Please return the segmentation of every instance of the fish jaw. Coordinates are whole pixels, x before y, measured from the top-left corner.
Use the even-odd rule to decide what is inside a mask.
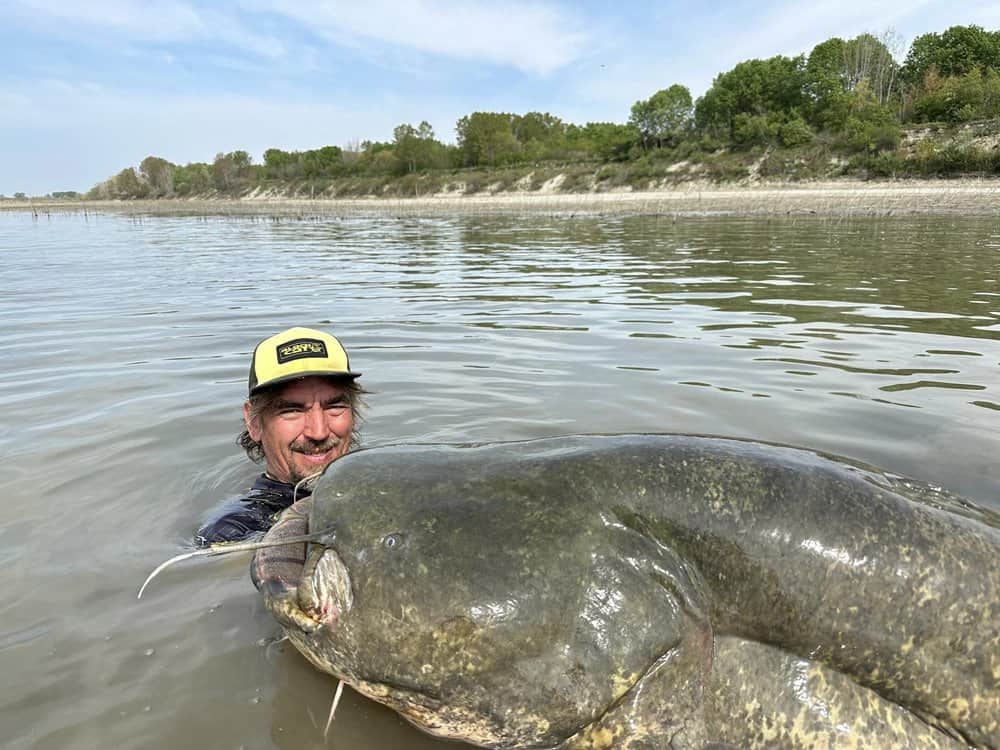
[[[311,551],[305,563],[297,591],[297,607],[302,614],[316,623],[314,630],[320,627],[335,628],[343,616],[351,610],[354,602],[349,571],[343,561],[333,548],[316,545]]]

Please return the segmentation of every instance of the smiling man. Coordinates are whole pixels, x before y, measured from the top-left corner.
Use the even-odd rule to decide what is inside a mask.
[[[241,540],[270,528],[278,514],[297,500],[310,494],[311,488],[301,481],[320,474],[331,463],[357,445],[362,389],[356,381],[360,374],[351,370],[347,353],[338,339],[324,332],[296,326],[266,339],[255,348],[249,374],[248,397],[243,406],[245,429],[237,440],[253,461],[264,461],[265,471],[256,481],[247,496],[224,506],[218,515],[199,530],[196,541],[202,545]]]

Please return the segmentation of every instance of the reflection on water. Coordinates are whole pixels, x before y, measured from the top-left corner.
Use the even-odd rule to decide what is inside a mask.
[[[250,351],[259,339],[293,323],[325,327],[342,336],[373,395],[364,430],[366,443],[516,439],[573,432],[677,431],[741,436],[804,446],[861,459],[951,489],[999,510],[1000,225],[985,218],[902,217],[877,219],[429,218],[265,222],[189,217],[57,216],[35,220],[28,214],[0,214],[1,294],[0,453],[8,482],[0,538],[8,594],[0,605],[0,667],[9,678],[0,689],[0,720],[10,747],[176,746],[319,747],[334,685],[285,646],[269,643],[276,630],[249,586],[245,560],[210,561],[170,571],[137,606],[134,590],[154,565],[177,551],[219,499],[247,487],[255,471],[234,447]],[[334,741],[352,747],[440,746],[361,698],[350,697],[334,721]]]

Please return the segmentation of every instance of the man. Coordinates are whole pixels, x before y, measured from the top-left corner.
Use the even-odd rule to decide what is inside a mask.
[[[245,429],[237,441],[253,461],[264,461],[265,471],[255,482],[247,497],[228,504],[217,517],[199,530],[196,541],[201,545],[241,540],[270,528],[278,514],[296,500],[309,495],[312,490],[304,480],[317,476],[331,463],[357,445],[363,389],[355,382],[361,373],[351,371],[347,352],[335,337],[317,330],[295,327],[261,341],[255,349],[250,366],[248,396],[243,408]]]

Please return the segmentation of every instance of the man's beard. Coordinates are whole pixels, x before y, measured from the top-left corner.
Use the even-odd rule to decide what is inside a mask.
[[[315,455],[329,452],[340,446],[342,442],[339,438],[331,437],[322,441],[316,441],[308,439],[299,440],[293,443],[289,447],[292,452],[307,455]],[[304,480],[315,476],[321,473],[325,470],[325,466],[309,474],[300,474],[298,470],[293,466],[289,466],[291,484],[296,485]]]

